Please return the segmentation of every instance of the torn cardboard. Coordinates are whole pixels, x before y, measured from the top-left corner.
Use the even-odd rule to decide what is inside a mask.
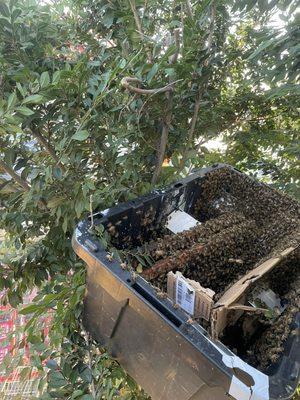
[[[212,308],[214,304],[213,297],[215,293],[213,290],[207,288],[203,288],[199,283],[193,280],[186,278],[178,271],[174,274],[172,271],[167,274],[167,292],[168,296],[172,301],[189,314],[195,318],[202,318],[209,321],[210,319]]]
[[[246,298],[245,292],[252,284],[269,272],[286,257],[295,250],[297,246],[287,248],[277,255],[267,260],[249,272],[228,289],[214,306],[211,315],[211,334],[213,340],[217,340],[219,336],[228,324],[229,325],[237,319],[236,313],[234,316],[229,312],[236,310],[240,313],[244,311],[249,311],[248,307],[244,305]],[[250,311],[258,312],[265,310],[252,307],[254,309]]]

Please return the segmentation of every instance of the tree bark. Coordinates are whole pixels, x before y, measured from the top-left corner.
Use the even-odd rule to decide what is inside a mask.
[[[27,181],[23,179],[7,164],[2,160],[0,160],[0,167],[8,174],[12,177],[12,179],[16,181],[25,191],[29,191],[30,190],[30,186],[28,182]]]
[[[153,174],[151,183],[154,185],[156,184],[162,169],[162,165],[165,157],[165,153],[168,141],[169,131],[172,119],[173,99],[173,91],[167,93],[167,107],[166,114],[163,120],[163,126],[160,141],[157,152],[157,157],[155,169]],[[178,57],[180,48],[179,29],[174,30],[174,39],[176,46],[176,52],[171,56],[169,61],[171,65],[177,62]],[[174,84],[174,81],[170,81],[170,85]]]
[[[199,87],[196,95],[193,113],[188,134],[187,145],[183,155],[183,160],[182,165],[184,165],[185,160],[187,156],[187,153],[191,146],[195,131],[198,117],[200,108],[200,103],[205,89],[208,83],[205,84]],[[209,29],[209,33],[207,41],[207,51],[210,52],[212,45],[216,13],[216,5],[214,1],[211,6],[211,21]],[[209,63],[211,56],[210,54],[207,59],[203,62],[206,67]]]
[[[63,164],[60,162],[59,158],[56,153],[54,149],[51,145],[45,138],[45,137],[34,128],[30,131],[32,131],[32,135],[35,137],[40,145],[45,148],[45,149],[58,166],[60,167],[63,172],[65,172],[65,168]]]
[[[135,22],[137,27],[137,30],[140,36],[142,43],[144,40],[144,33],[143,33],[141,21],[136,8],[135,0],[129,0],[130,6],[133,13]],[[146,51],[148,59],[148,60],[151,64],[153,61],[151,50],[147,49]]]
[[[141,83],[141,80],[137,78],[133,77],[123,77],[121,81],[121,85],[125,88],[132,92],[143,95],[150,95],[158,93],[168,92],[173,90],[171,83],[163,87],[155,89],[144,89],[130,85],[129,81],[130,82],[131,82]]]

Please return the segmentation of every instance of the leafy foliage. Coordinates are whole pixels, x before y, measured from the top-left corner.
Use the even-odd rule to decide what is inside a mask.
[[[3,301],[17,307],[26,292],[38,286],[38,294],[33,304],[23,308],[22,313],[30,316],[26,329],[32,352],[32,363],[41,373],[41,387],[47,383],[44,398],[90,399],[109,398],[135,399],[145,396],[127,375],[92,342],[81,325],[81,309],[85,279],[84,266],[75,256],[71,248],[71,236],[77,222],[91,210],[102,209],[151,190],[154,184],[165,184],[193,168],[220,161],[228,162],[295,195],[299,178],[299,55],[299,17],[295,10],[296,1],[203,1],[79,0],[48,5],[34,1],[11,0],[0,4],[0,175],[1,227],[7,234],[1,261],[0,288],[5,290]],[[47,340],[41,328],[41,318],[51,311],[52,320]],[[224,149],[211,148],[211,139],[223,141]],[[282,19],[281,27],[269,22],[274,16]],[[9,366],[13,368],[21,361],[17,357]],[[167,166],[160,165],[165,158]]]

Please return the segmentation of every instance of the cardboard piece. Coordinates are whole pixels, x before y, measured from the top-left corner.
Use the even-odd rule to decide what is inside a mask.
[[[214,304],[213,297],[215,293],[212,289],[203,288],[198,282],[186,278],[178,271],[174,274],[172,271],[167,274],[167,293],[169,298],[176,304],[190,315],[195,318],[203,318],[208,321],[210,320],[211,312]]]
[[[167,220],[166,227],[168,229],[175,234],[188,230],[194,227],[198,224],[200,223],[200,222],[187,213],[181,210],[176,210],[170,214]]]
[[[215,304],[211,316],[211,332],[213,340],[217,340],[219,336],[227,325],[232,324],[232,318],[236,319],[230,314],[236,310],[243,311],[242,306],[246,298],[245,293],[248,288],[255,282],[269,272],[287,256],[295,250],[297,246],[287,248],[281,252],[278,256],[275,256],[265,261],[249,272],[229,288]],[[253,310],[260,311],[256,308],[253,308]]]

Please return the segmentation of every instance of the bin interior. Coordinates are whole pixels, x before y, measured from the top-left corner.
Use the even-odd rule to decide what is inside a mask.
[[[215,292],[214,299],[216,303],[234,283],[265,260],[292,246],[293,250],[276,265],[271,271],[255,282],[245,295],[244,305],[267,309],[265,312],[230,312],[236,316],[229,321],[219,339],[248,363],[265,372],[274,371],[288,342],[287,338],[293,333],[295,316],[299,310],[300,256],[299,246],[300,238],[300,207],[298,202],[286,195],[258,182],[228,166],[219,166],[182,183],[178,183],[170,190],[162,191],[130,203],[108,217],[99,219],[108,233],[111,244],[117,249],[124,266],[140,274],[162,294],[167,292],[167,272],[172,271],[179,271],[186,277]],[[167,219],[174,210],[183,210],[200,222],[194,228],[175,234],[166,229]],[[210,333],[211,326],[209,322],[201,318],[197,321]],[[267,305],[261,299],[261,294],[271,297]]]

